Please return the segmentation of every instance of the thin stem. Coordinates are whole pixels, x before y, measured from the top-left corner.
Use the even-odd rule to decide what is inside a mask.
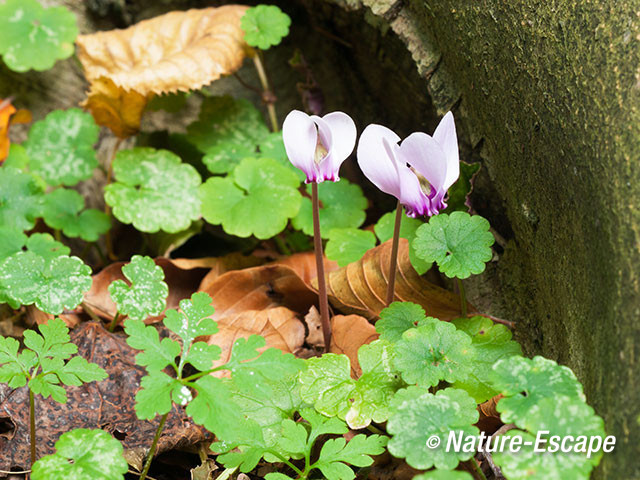
[[[331,340],[331,332],[328,307],[328,301],[324,268],[322,239],[321,237],[319,217],[319,207],[318,186],[316,182],[312,182],[312,194],[314,237],[314,247],[316,259],[317,276],[319,295],[319,303],[325,347],[325,352],[329,352]]]
[[[80,305],[85,312],[89,315],[92,320],[97,322],[101,322],[100,318],[93,311],[86,303],[87,302],[82,302]]]
[[[461,305],[461,316],[463,317],[467,317],[467,305],[465,291],[463,284],[461,279],[457,278],[457,282],[459,290],[459,293]]]
[[[56,241],[61,242],[62,242],[61,233],[59,229],[54,229],[54,237]]]
[[[114,332],[117,325],[118,320],[120,316],[119,312],[116,312],[111,323],[109,327],[109,332]]]
[[[479,316],[487,318],[491,320],[496,323],[502,324],[506,326],[511,329],[515,329],[517,325],[513,322],[493,316],[488,314],[480,313],[468,313],[467,317],[474,316]]]
[[[263,100],[266,104],[273,132],[278,132],[279,128],[274,104],[275,102],[275,97],[270,87],[268,79],[261,57],[261,52],[257,51],[253,58],[254,64],[263,89]]]
[[[95,248],[100,258],[100,259],[104,266],[108,265],[109,262],[104,253],[100,247],[97,242],[92,243],[92,244]]]
[[[276,457],[283,463],[290,467],[293,470],[300,476],[303,476],[303,471],[298,468],[279,453],[277,451],[273,450],[267,450],[267,452]]]
[[[155,454],[158,442],[168,417],[168,412],[162,416],[162,417],[159,425],[157,429],[150,449],[148,455],[144,468],[140,476],[140,480],[145,480],[154,456]]]
[[[36,429],[35,410],[35,406],[34,393],[29,388],[29,405],[30,427],[30,446],[31,464],[32,468],[36,460]]]
[[[110,184],[112,179],[113,173],[113,163],[116,155],[121,146],[124,139],[118,138],[116,142],[110,158],[107,173],[106,182],[105,186]],[[114,253],[113,250],[112,238],[110,230],[108,230],[105,235],[105,242],[107,250],[107,254],[110,259],[115,261],[117,258]],[[111,209],[105,201],[105,212],[110,220],[111,216]]]
[[[370,424],[365,428],[371,432],[375,434],[382,435],[388,435],[384,431],[376,427],[372,424]]]
[[[292,254],[291,250],[288,247],[284,239],[282,238],[278,235],[276,235],[273,239],[280,252],[281,253],[288,256]]]
[[[396,213],[393,236],[389,272],[389,277],[386,300],[386,306],[390,305],[394,299],[395,282],[397,266],[397,260],[399,245],[400,230],[402,218],[402,212],[403,208],[399,200],[398,201],[396,209]]]
[[[479,480],[487,480],[486,476],[485,476],[480,467],[476,459],[475,458],[471,458],[469,462],[470,462],[475,474],[476,478]]]

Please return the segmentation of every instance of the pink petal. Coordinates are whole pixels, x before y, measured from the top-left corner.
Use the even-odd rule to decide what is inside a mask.
[[[447,166],[446,173],[446,177],[443,186],[445,192],[458,179],[460,172],[458,143],[453,113],[449,111],[442,119],[436,129],[433,135],[434,140],[439,143],[446,156],[446,162]]]
[[[441,145],[433,138],[426,134],[421,132],[415,132],[405,139],[402,143],[400,149],[405,160],[428,180],[434,191],[442,191],[447,173],[447,161],[445,153],[442,149]]]
[[[362,133],[359,140],[357,150],[357,160],[360,167],[367,178],[381,190],[386,193],[394,196],[399,199],[401,195],[401,188],[399,176],[395,158],[389,152],[385,147],[384,142],[386,139],[387,145],[396,145],[400,138],[391,130],[383,126],[375,124],[369,124]]]
[[[405,207],[407,216],[412,217],[427,215],[432,215],[431,208],[431,202],[427,195],[423,191],[418,178],[409,168],[404,165],[398,165],[398,172],[400,183],[402,186],[400,200],[401,204]]]
[[[332,169],[335,173],[337,179],[340,166],[347,159],[354,149],[357,135],[356,126],[351,117],[340,111],[327,114],[321,119],[330,127],[332,135],[332,142],[329,149],[331,155],[330,159],[332,163]]]
[[[288,158],[293,165],[303,171],[307,177],[307,182],[317,181],[318,173],[314,160],[314,156],[317,143],[318,133],[315,122],[305,113],[297,110],[293,110],[287,116],[284,121],[282,131],[285,148]]]

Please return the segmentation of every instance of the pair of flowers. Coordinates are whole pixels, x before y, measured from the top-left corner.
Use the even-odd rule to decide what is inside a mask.
[[[387,127],[375,124],[368,125],[362,133],[358,144],[357,155],[359,166],[368,179],[384,192],[397,198],[410,217],[435,215],[446,206],[444,200],[447,190],[459,177],[459,158],[456,131],[452,113],[448,112],[443,118],[432,136],[421,132],[413,133],[403,140]],[[326,180],[339,181],[339,169],[344,160],[351,154],[355,145],[357,133],[353,120],[344,112],[332,112],[323,117],[311,116],[294,109],[286,118],[283,125],[283,137],[287,154],[292,164],[303,171],[307,177],[306,182],[320,183]],[[421,177],[429,184],[424,186]]]

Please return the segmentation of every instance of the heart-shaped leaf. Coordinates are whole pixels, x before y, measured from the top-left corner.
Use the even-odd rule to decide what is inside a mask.
[[[88,209],[81,212],[84,207],[84,199],[76,190],[62,189],[57,189],[45,195],[42,214],[45,222],[49,227],[61,230],[69,238],[79,237],[86,241],[94,242],[111,227],[109,218],[105,213],[95,209]]]
[[[31,174],[22,172],[15,168],[3,166],[0,170],[0,225],[11,227],[21,230],[28,230],[33,228],[36,218],[40,216],[43,190]]]
[[[99,128],[95,123],[91,115],[76,108],[65,110],[59,110],[49,113],[44,119],[34,123],[29,133],[28,139],[25,143],[31,171],[40,176],[51,186],[65,185],[72,186],[82,180],[90,178],[98,164],[96,153],[92,146],[98,141]]]
[[[226,233],[242,237],[253,235],[261,239],[267,239],[281,232],[286,226],[289,219],[296,215],[300,207],[301,196],[297,189],[300,180],[293,173],[272,159],[247,158],[240,163],[230,176],[225,178],[215,177],[208,179],[200,188],[203,216],[209,223],[222,225]]]
[[[113,209],[114,216],[123,223],[131,224],[141,232],[154,233],[160,230],[170,233],[174,233],[187,229],[193,220],[200,218],[200,201],[198,197],[198,188],[201,182],[198,172],[190,165],[182,163],[179,157],[168,151],[142,147],[138,147],[130,150],[119,151],[114,160],[113,169],[116,182],[105,187],[105,200]]]
[[[64,7],[43,8],[37,0],[8,0],[0,6],[0,52],[6,65],[14,71],[22,72],[32,69],[42,71],[53,67],[56,61],[67,58],[74,53],[74,41],[78,33],[75,16]]]

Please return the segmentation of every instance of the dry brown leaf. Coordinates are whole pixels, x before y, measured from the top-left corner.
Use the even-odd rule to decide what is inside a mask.
[[[158,258],[153,261],[163,269],[165,276],[165,281],[169,287],[169,295],[167,299],[167,309],[177,308],[180,300],[188,298],[196,291],[202,279],[212,266],[218,264],[217,268],[225,268],[226,257],[193,260],[187,259],[176,259]],[[92,288],[84,295],[84,302],[97,316],[107,319],[112,319],[118,309],[111,299],[108,290],[109,285],[114,281],[119,279],[127,281],[122,273],[121,269],[125,262],[117,262],[108,266],[93,277]],[[163,318],[165,314],[155,317],[149,317],[145,322],[150,323],[156,322]]]
[[[124,139],[136,134],[140,130],[141,117],[148,102],[155,95],[151,93],[144,95],[134,90],[126,90],[117,86],[109,78],[103,77],[94,80],[91,84],[87,99],[80,105],[92,114],[97,124],[110,128],[117,137]]]
[[[391,250],[391,241],[388,241],[370,250],[359,260],[328,274],[328,291],[332,306],[343,312],[361,315],[369,319],[375,319],[386,305],[385,300],[389,275],[389,261]],[[460,316],[460,303],[457,295],[431,283],[418,275],[411,265],[409,259],[409,246],[406,239],[400,239],[395,289],[395,300],[417,303],[423,307],[428,315],[444,320],[449,320]],[[475,311],[470,304],[467,310]]]
[[[307,285],[311,285],[313,280],[317,277],[316,268],[315,252],[304,252],[302,253],[298,253],[285,257],[274,262],[272,264],[284,265],[293,269]],[[324,263],[325,275],[340,268],[337,263],[324,257]]]
[[[304,321],[307,326],[307,333],[306,342],[311,346],[319,349],[324,347],[324,338],[322,328],[322,320],[319,311],[314,304],[309,310],[309,311],[304,317]]]
[[[98,124],[109,127],[118,137],[125,138],[138,131],[142,112],[148,100],[155,94],[194,90],[210,83],[223,75],[231,74],[239,68],[249,49],[243,39],[244,34],[240,26],[240,20],[248,7],[240,5],[228,5],[223,7],[171,12],[142,22],[125,29],[81,35],[77,38],[77,53],[91,86],[88,100],[82,105],[91,111]]]
[[[294,353],[303,345],[305,337],[305,327],[298,317],[297,313],[285,307],[276,307],[263,310],[251,310],[245,311],[240,314],[217,319],[219,332],[209,338],[208,343],[219,345],[222,349],[221,359],[215,365],[221,365],[229,360],[234,342],[240,338],[247,338],[254,334],[264,336],[267,345],[261,350],[272,347],[277,348],[287,353]]]
[[[362,345],[370,343],[377,339],[379,335],[376,331],[374,326],[364,317],[357,315],[336,315],[331,319],[332,333],[330,353],[340,354],[344,354],[350,359],[351,369],[351,374],[353,378],[359,378],[362,373],[357,356],[357,351]]]

